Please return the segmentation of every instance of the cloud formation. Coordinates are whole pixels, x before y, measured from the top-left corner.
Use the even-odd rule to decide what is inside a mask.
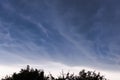
[[[58,1],[54,0],[53,1],[47,0],[39,0],[41,1],[36,0],[32,1],[24,0],[17,1],[13,0],[9,1],[10,0],[4,0],[0,1],[0,11],[1,9],[0,16],[0,46],[1,56],[0,60],[2,61],[1,64],[7,63],[13,64],[15,63],[14,61],[18,60],[16,63],[23,63],[48,61],[49,60],[54,62],[58,62],[69,65],[70,66],[83,66],[99,68],[113,70],[120,70],[119,66],[120,64],[120,53],[119,55],[120,49],[119,51],[120,43],[120,34],[119,29],[120,31],[119,25],[120,25],[119,21],[120,21],[119,1],[117,0],[114,1],[110,0],[111,1],[105,0],[107,1],[99,0],[80,0],[76,1],[70,0],[65,0],[67,1],[62,0]]]

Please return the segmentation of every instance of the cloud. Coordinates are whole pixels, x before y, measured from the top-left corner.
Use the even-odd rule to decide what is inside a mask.
[[[4,26],[5,27],[0,27],[1,28],[0,33],[0,39],[2,42],[1,46],[0,44],[2,50],[11,51],[6,53],[8,53],[19,56],[24,57],[22,58],[29,60],[25,62],[28,62],[34,59],[34,61],[38,61],[39,63],[39,60],[43,61],[52,60],[50,61],[60,62],[64,64],[66,64],[70,66],[81,66],[81,65],[97,67],[104,69],[115,69],[113,66],[117,67],[116,69],[119,69],[119,33],[119,24],[119,19],[120,15],[118,14],[119,12],[119,5],[117,4],[115,5],[116,2],[112,1],[108,2],[109,1],[100,1],[96,0],[88,1],[89,0],[81,1],[83,0],[77,1],[71,1],[73,0],[66,1],[60,0],[62,1],[39,1],[35,0],[34,2],[28,2],[28,0],[17,1],[17,2],[13,0],[14,1],[9,1],[5,6],[5,2],[3,5],[4,9],[2,9],[3,13],[6,13],[2,16],[0,16],[1,21],[0,26]],[[6,5],[11,6],[12,9],[5,7]],[[13,12],[8,15],[7,15],[9,11]],[[2,32],[5,31],[6,33]]]

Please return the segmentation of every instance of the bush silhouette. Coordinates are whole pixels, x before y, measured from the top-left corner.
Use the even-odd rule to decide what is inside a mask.
[[[62,74],[57,78],[53,77],[51,73],[49,76],[45,76],[44,73],[44,72],[45,71],[31,68],[30,67],[28,64],[26,69],[20,69],[22,70],[18,73],[13,73],[13,75],[11,77],[7,76],[3,79],[1,80],[107,80],[107,79],[103,77],[105,76],[101,76],[100,73],[96,73],[91,71],[87,71],[87,72],[84,70],[80,71],[79,74],[80,75],[69,74],[71,73],[64,74],[62,71]]]

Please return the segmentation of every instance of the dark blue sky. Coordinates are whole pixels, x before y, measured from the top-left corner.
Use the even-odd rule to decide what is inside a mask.
[[[37,64],[41,62],[51,61],[54,62],[61,63],[70,66],[84,66],[110,70],[120,70],[120,15],[120,1],[118,0],[0,0],[0,64],[3,65],[20,64],[24,63],[28,64],[32,62]]]

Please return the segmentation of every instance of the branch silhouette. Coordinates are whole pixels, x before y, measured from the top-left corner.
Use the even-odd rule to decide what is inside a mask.
[[[11,77],[9,76],[7,76],[1,80],[107,80],[105,77],[100,75],[100,73],[96,73],[91,71],[87,71],[83,70],[79,72],[79,75],[70,74],[69,71],[67,74],[63,74],[59,75],[56,79],[54,76],[53,77],[51,73],[49,76],[45,76],[44,71],[42,70],[34,69],[29,67],[31,66],[27,65],[26,69],[20,69],[22,70],[18,73],[13,73]]]

